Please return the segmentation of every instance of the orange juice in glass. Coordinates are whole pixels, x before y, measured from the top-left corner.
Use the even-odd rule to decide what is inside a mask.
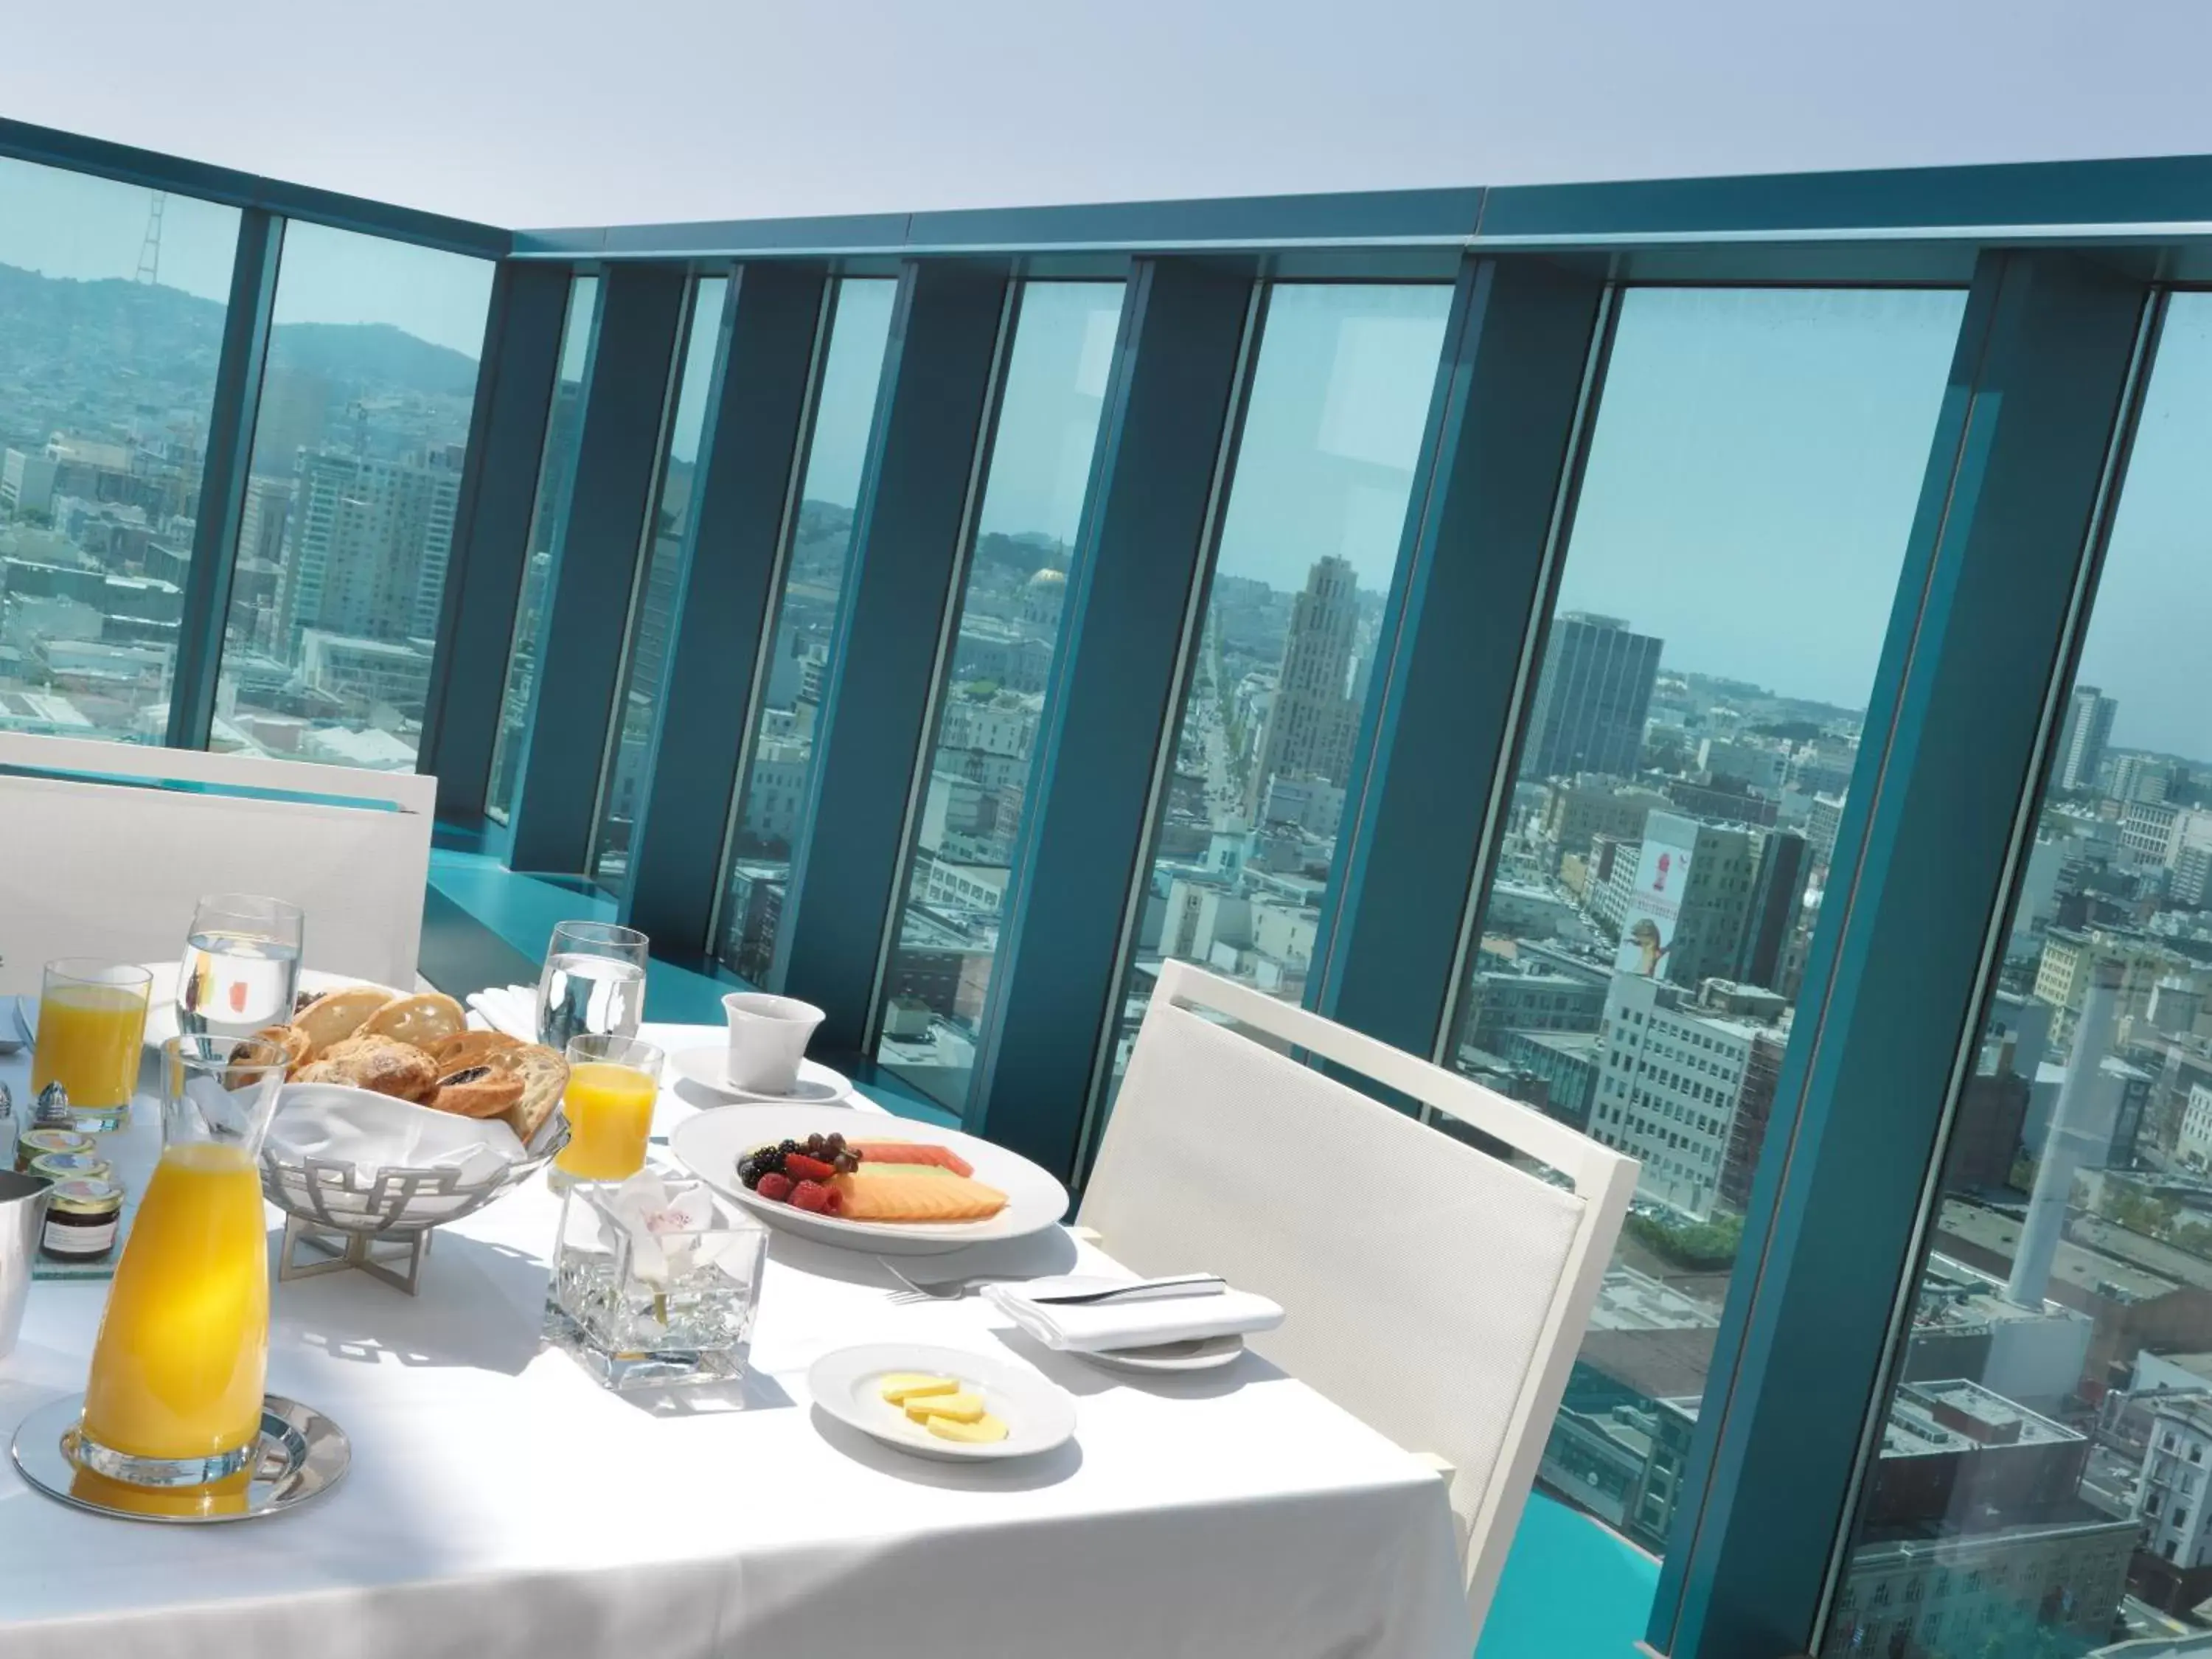
[[[64,1086],[80,1128],[98,1131],[124,1127],[137,1079],[152,975],[145,968],[106,963],[88,958],[64,958],[47,963],[43,971],[37,1041],[33,1048],[32,1086],[34,1093],[58,1081]]]
[[[571,1069],[562,1102],[570,1138],[555,1160],[556,1169],[574,1180],[622,1181],[642,1169],[664,1059],[659,1048],[631,1037],[596,1034],[573,1037],[565,1052]]]
[[[269,1298],[265,1226],[258,1168],[258,1149],[283,1082],[286,1056],[273,1045],[250,1039],[195,1036],[173,1038],[164,1047],[164,1147],[131,1225],[100,1322],[75,1452],[79,1465],[110,1480],[147,1487],[202,1486],[232,1478],[251,1461],[259,1436],[267,1351]]]

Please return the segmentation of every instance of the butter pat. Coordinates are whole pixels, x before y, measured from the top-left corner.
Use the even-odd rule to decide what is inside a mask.
[[[903,1405],[909,1401],[922,1397],[957,1395],[962,1387],[957,1379],[924,1374],[891,1374],[884,1378],[880,1386],[881,1397],[889,1403]]]
[[[995,1417],[985,1413],[972,1421],[963,1421],[940,1415],[932,1415],[926,1425],[932,1436],[966,1443],[988,1443],[1005,1440],[1009,1433],[1007,1425]]]
[[[980,1395],[963,1392],[948,1395],[915,1398],[904,1404],[908,1418],[917,1422],[932,1423],[941,1418],[965,1424],[973,1424],[985,1416],[985,1402]]]

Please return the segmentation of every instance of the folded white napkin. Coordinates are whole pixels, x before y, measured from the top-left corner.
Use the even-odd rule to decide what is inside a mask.
[[[465,1182],[481,1182],[526,1155],[521,1141],[505,1123],[441,1112],[377,1093],[334,1083],[298,1083],[284,1085],[266,1142],[281,1161],[298,1163],[313,1157],[352,1165],[368,1180],[383,1169],[457,1169]]]
[[[536,987],[512,985],[486,988],[466,996],[467,1006],[480,1019],[484,1028],[500,1031],[526,1042],[537,1042]]]
[[[1271,1329],[1282,1323],[1284,1309],[1266,1297],[1231,1288],[1216,1294],[1073,1305],[1036,1302],[1037,1296],[1109,1289],[1130,1281],[1097,1275],[1071,1275],[984,1287],[981,1294],[1036,1340],[1055,1351],[1097,1352]]]

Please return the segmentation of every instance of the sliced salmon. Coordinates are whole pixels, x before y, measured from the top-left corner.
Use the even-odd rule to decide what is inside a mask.
[[[831,1184],[842,1199],[842,1217],[847,1220],[896,1223],[933,1223],[979,1220],[995,1215],[1008,1201],[1005,1194],[985,1184],[939,1168],[887,1165],[872,1167],[866,1163],[856,1173],[835,1176]]]
[[[848,1141],[848,1149],[859,1154],[865,1161],[883,1164],[935,1165],[963,1177],[974,1175],[973,1165],[950,1148],[940,1145],[893,1139]]]

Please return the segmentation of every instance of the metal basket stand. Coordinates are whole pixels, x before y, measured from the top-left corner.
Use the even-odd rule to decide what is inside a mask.
[[[355,1268],[410,1296],[418,1294],[422,1270],[430,1247],[432,1229],[367,1233],[319,1224],[288,1213],[281,1243],[277,1276],[281,1282],[301,1279]]]

